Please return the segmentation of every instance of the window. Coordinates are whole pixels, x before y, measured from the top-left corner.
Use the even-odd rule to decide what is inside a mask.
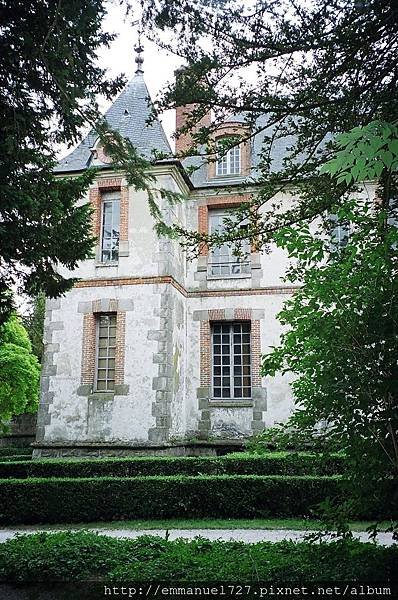
[[[97,342],[96,347],[97,351],[96,364],[96,391],[113,391],[115,384],[115,362],[116,340],[116,314],[106,314],[104,315],[99,315],[97,321]]]
[[[247,274],[251,274],[250,255],[250,245],[248,240],[243,240],[241,248],[242,256],[234,256],[232,247],[226,243],[212,249],[209,258],[209,275],[221,277]],[[233,216],[231,211],[214,210],[209,212],[209,229],[210,233],[223,233],[224,229],[224,222],[225,218]],[[246,223],[241,223],[242,230],[246,228]]]
[[[216,168],[216,172],[217,176],[236,175],[241,173],[241,150],[239,145],[230,149],[222,156],[217,159]]]
[[[213,323],[212,328],[212,394],[214,399],[251,399],[251,322],[246,322],[227,322]]]
[[[120,214],[120,196],[119,192],[112,192],[102,194],[102,217],[101,240],[101,262],[117,262],[119,255]]]
[[[330,229],[330,235],[331,251],[339,251],[346,247],[348,243],[349,239],[350,231],[350,226],[348,222],[343,222],[339,221],[335,215],[329,215]]]

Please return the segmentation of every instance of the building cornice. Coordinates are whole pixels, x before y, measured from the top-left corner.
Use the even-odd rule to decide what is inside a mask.
[[[229,289],[205,290],[187,289],[171,276],[153,276],[151,277],[118,277],[102,279],[83,279],[77,282],[73,287],[77,288],[123,286],[144,285],[163,285],[167,284],[172,286],[186,298],[216,297],[233,296],[270,295],[290,294],[294,293],[301,286],[273,286],[245,289]]]

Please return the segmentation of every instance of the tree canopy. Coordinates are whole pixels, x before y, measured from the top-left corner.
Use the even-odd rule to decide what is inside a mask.
[[[96,95],[101,94],[110,99],[121,87],[124,81],[120,78],[111,81],[96,60],[96,52],[102,46],[108,46],[114,36],[101,31],[101,24],[106,11],[102,0],[55,2],[36,0],[32,2],[14,2],[10,0],[0,0],[0,9],[2,25],[0,32],[0,113],[1,125],[0,186],[0,323],[6,319],[12,307],[12,294],[10,290],[15,288],[33,295],[42,290],[50,297],[63,293],[73,285],[74,279],[65,280],[58,272],[59,265],[73,269],[79,260],[89,257],[93,244],[90,222],[90,207],[78,204],[94,175],[90,172],[67,180],[54,177],[53,170],[56,144],[70,145],[77,141],[82,126],[94,122],[98,117]]]
[[[40,367],[37,357],[33,354],[29,337],[19,318],[14,313],[0,328],[0,431],[4,431],[12,417],[27,412],[35,412],[38,406]]]
[[[384,153],[395,127],[387,124],[371,122],[366,128],[354,130],[339,138],[340,149],[337,156],[325,164],[324,171],[334,178],[350,176],[354,181],[363,180],[371,169],[381,170],[383,180],[375,203],[370,205],[366,196],[350,198],[343,206],[334,206],[337,222],[351,225],[348,244],[340,246],[330,243],[331,222],[326,218],[310,229],[304,225],[281,229],[276,235],[276,241],[295,261],[287,274],[287,280],[301,285],[278,316],[282,324],[288,326],[281,338],[281,344],[264,357],[263,374],[272,376],[278,371],[294,373],[295,378],[292,384],[296,408],[285,429],[302,432],[308,439],[316,433],[323,432],[322,441],[347,454],[348,460],[347,474],[354,494],[363,508],[367,500],[385,492],[385,484],[392,480],[398,482],[398,246],[397,157],[391,162],[390,168],[386,170]],[[376,131],[379,145],[371,144]]]
[[[315,0],[311,3],[288,0],[245,2],[241,0],[201,0],[193,4],[190,0],[150,0],[145,3],[144,18],[147,34],[162,46],[186,60],[186,67],[175,83],[171,83],[158,100],[157,107],[161,109],[196,103],[185,129],[189,128],[211,109],[214,117],[211,126],[201,126],[193,136],[195,146],[199,144],[205,159],[215,160],[210,135],[227,116],[241,114],[250,130],[249,137],[265,132],[256,181],[258,188],[252,201],[236,212],[235,225],[231,221],[225,241],[241,240],[243,230],[237,225],[248,217],[249,223],[245,233],[259,245],[266,245],[280,227],[311,219],[344,197],[348,184],[325,178],[319,171],[319,165],[332,155],[334,136],[358,126],[364,126],[377,119],[392,123],[397,116],[398,38],[398,10],[395,2],[375,0]],[[165,227],[164,232],[180,235],[186,247],[194,251],[200,243],[220,243],[218,237]],[[275,170],[271,162],[271,150],[278,140],[288,140],[289,149],[281,169]],[[287,210],[275,204],[275,193],[287,189],[293,192],[294,202]],[[262,206],[272,209],[263,214],[256,209]],[[229,147],[237,143],[232,139]]]

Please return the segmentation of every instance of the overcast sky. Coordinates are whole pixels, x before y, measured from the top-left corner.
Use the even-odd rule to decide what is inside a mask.
[[[110,77],[114,77],[120,74],[124,74],[128,80],[132,78],[136,68],[134,47],[137,47],[138,35],[137,26],[132,26],[131,21],[137,18],[138,14],[130,15],[126,18],[124,8],[120,7],[117,0],[109,0],[107,3],[108,13],[103,25],[103,30],[118,34],[116,38],[109,49],[104,48],[99,53],[99,59],[102,67],[107,69]],[[155,99],[157,94],[167,82],[173,79],[174,70],[182,64],[180,59],[165,52],[143,37],[142,41],[144,62],[143,66],[145,79],[151,98]],[[168,111],[159,117],[172,146],[171,136],[175,127],[175,118],[174,111]],[[99,99],[101,110],[104,113],[111,103],[103,99]],[[63,157],[70,152],[71,148],[67,149],[64,147],[60,149],[59,156]]]

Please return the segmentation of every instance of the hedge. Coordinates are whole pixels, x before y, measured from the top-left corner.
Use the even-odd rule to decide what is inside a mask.
[[[259,456],[238,455],[219,457],[144,457],[100,459],[51,459],[28,462],[23,461],[9,465],[0,463],[0,478],[57,477],[121,477],[171,475],[220,475],[224,474],[249,475],[331,475],[344,472],[344,457],[337,455],[325,457],[318,454],[302,453],[298,454],[283,452]]]
[[[199,476],[195,477],[167,476],[128,478],[83,478],[77,479],[61,478],[0,480],[0,523],[7,524],[60,523],[120,520],[127,519],[185,518],[257,518],[278,517],[318,517],[316,505],[328,497],[344,496],[342,480],[338,477],[288,476],[223,476]],[[389,517],[392,509],[378,503],[374,514],[356,515],[363,518],[377,516]]]
[[[245,544],[241,542],[208,541],[204,539],[167,541],[159,537],[143,536],[135,540],[117,539],[89,532],[60,532],[24,535],[0,544],[0,580],[22,582],[87,581],[87,592],[95,581],[145,582],[158,581],[187,582],[224,581],[242,583],[263,581],[276,582],[362,582],[398,582],[398,571],[396,567],[398,556],[398,546],[388,548],[360,542],[355,540],[316,544],[289,542]]]
[[[1,461],[1,457],[12,455],[31,455],[32,453],[32,449],[28,447],[1,447],[0,445],[0,459]]]
[[[18,455],[14,455],[0,456],[0,469],[2,464],[16,462],[21,463],[21,456],[20,454]],[[26,461],[32,461],[32,457],[30,456],[23,456],[23,463],[21,464],[26,464],[25,460]],[[11,471],[13,470],[11,466]],[[6,466],[6,470],[8,470],[7,468]]]

